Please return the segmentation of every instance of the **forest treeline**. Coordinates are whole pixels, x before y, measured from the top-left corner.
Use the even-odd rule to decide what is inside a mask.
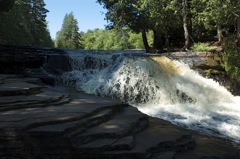
[[[158,50],[171,45],[183,43],[183,48],[188,48],[192,42],[207,40],[217,40],[221,43],[224,36],[235,35],[239,38],[240,34],[240,1],[238,0],[191,0],[121,0],[117,1],[113,0],[98,0],[99,3],[103,5],[106,10],[107,8],[106,19],[111,22],[110,27],[119,27],[126,26],[136,33],[142,33],[144,45],[146,49],[150,49],[145,33],[150,30],[153,31],[153,48]]]
[[[228,0],[224,1],[214,0],[210,1],[202,0],[122,0],[115,1],[111,0],[98,0],[97,2],[102,5],[107,11],[105,15],[109,23],[106,29],[100,29],[90,30],[86,32],[79,32],[78,29],[77,22],[72,13],[66,15],[63,21],[62,29],[57,34],[55,42],[56,47],[84,48],[87,49],[141,49],[145,48],[147,52],[152,51],[160,51],[166,48],[170,48],[174,47],[188,49],[194,43],[208,41],[216,41],[222,45],[223,37],[234,36],[237,40],[240,36],[240,4],[239,0]],[[70,43],[75,45],[71,46]]]
[[[96,2],[102,5],[107,11],[105,17],[109,24],[105,29],[96,29],[85,32],[81,32],[79,28],[83,22],[78,23],[72,12],[67,14],[64,18],[61,30],[57,31],[56,39],[52,40],[47,25],[46,16],[49,11],[45,7],[44,0],[0,0],[0,44],[43,46],[78,49],[141,49],[145,48],[147,52],[156,52],[161,51],[165,48],[178,48],[189,49],[192,44],[199,42],[217,41],[224,49],[223,57],[224,61],[223,66],[230,76],[240,80],[240,0],[97,0]]]
[[[104,50],[125,49],[144,49],[144,45],[142,39],[141,34],[132,32],[128,27],[122,27],[121,29],[115,28],[117,29],[99,29],[89,30],[85,32],[79,32],[78,22],[77,21],[74,17],[73,12],[70,13],[65,15],[62,26],[60,31],[58,31],[56,35],[56,39],[54,41],[55,47],[61,48],[82,49],[100,49]],[[147,33],[147,34],[149,41],[150,44],[152,44],[152,32]]]
[[[0,15],[0,44],[6,44],[29,45],[64,47],[75,49],[141,49],[145,48],[148,51],[162,50],[164,48],[175,47],[188,49],[192,43],[203,41],[215,41],[222,42],[223,37],[233,36],[238,40],[240,33],[240,4],[239,0],[213,0],[209,1],[203,0],[119,0],[97,0],[97,3],[101,4],[107,11],[105,16],[109,23],[106,29],[96,29],[85,32],[81,32],[79,28],[83,22],[78,23],[72,12],[67,14],[64,18],[61,30],[56,34],[56,39],[52,40],[47,25],[46,18],[48,11],[45,7],[44,0],[1,0]]]
[[[48,10],[45,8],[45,4],[43,0],[1,0],[0,3],[0,44],[7,44],[22,45],[45,46],[53,46],[53,44],[48,28],[47,30],[47,25],[46,18]]]
[[[43,0],[2,0],[0,3],[0,44],[22,45],[43,46],[64,48],[81,49],[144,49],[141,36],[139,33],[135,33],[126,27],[124,27],[121,29],[99,29],[89,30],[86,32],[79,32],[79,25],[72,12],[65,15],[63,21],[61,30],[57,31],[56,39],[52,40],[48,28],[46,18],[47,14],[49,11],[45,8],[45,4]],[[151,38],[153,34],[149,33],[149,42],[151,45]]]
[[[120,29],[99,29],[89,30],[86,32],[81,32],[81,38],[85,49],[101,49],[106,50],[125,49],[144,49],[144,45],[142,39],[141,33],[137,33],[133,32],[128,28],[122,28]],[[153,42],[153,34],[150,30],[147,34],[150,46],[152,46]]]

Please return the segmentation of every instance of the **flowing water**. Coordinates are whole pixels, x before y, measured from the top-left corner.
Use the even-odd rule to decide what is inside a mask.
[[[222,86],[211,79],[207,79],[190,69],[187,65],[177,61],[171,60],[163,56],[148,56],[136,54],[78,54],[70,54],[71,63],[74,70],[63,74],[62,79],[65,84],[75,86],[79,91],[83,91],[87,93],[103,96],[111,96],[122,100],[136,107],[145,114],[167,120],[177,125],[192,129],[205,134],[220,136],[236,142],[240,142],[240,97],[234,96]]]

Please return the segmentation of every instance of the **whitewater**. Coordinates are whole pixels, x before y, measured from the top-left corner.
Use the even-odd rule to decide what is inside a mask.
[[[145,54],[134,54],[118,53],[112,54],[84,53],[70,53],[69,58],[74,71],[66,72],[60,78],[65,85],[73,86],[80,91],[101,96],[108,96],[122,100],[137,108],[142,112],[148,115],[169,121],[174,124],[197,131],[201,133],[225,138],[240,143],[240,96],[234,96],[225,88],[215,81],[204,77],[192,70],[185,64],[175,60],[171,60],[164,56],[149,56]]]

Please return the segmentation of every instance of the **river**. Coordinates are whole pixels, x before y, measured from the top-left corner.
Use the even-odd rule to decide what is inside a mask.
[[[204,77],[189,68],[187,64],[178,61],[172,60],[164,56],[155,56],[151,57],[143,54],[125,54],[123,53],[107,54],[87,53],[89,54],[75,53],[68,54],[74,71],[66,72],[61,76],[61,80],[67,85],[73,86],[80,91],[101,96],[108,96],[119,99],[130,104],[146,114],[169,121],[174,124],[197,131],[201,133],[225,138],[238,143],[240,142],[240,105],[240,96],[234,96],[225,88],[215,81]]]

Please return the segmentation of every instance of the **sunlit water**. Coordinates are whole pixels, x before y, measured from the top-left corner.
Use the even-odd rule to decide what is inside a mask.
[[[186,65],[180,62],[171,60],[166,57],[145,57],[147,56],[117,54],[113,55],[107,54],[100,55],[96,54],[70,54],[71,60],[74,71],[64,73],[62,79],[65,84],[74,86],[79,90],[87,93],[105,96],[111,96],[122,100],[129,103],[148,115],[167,120],[175,124],[192,129],[205,134],[220,136],[232,140],[236,142],[240,142],[240,97],[234,96],[223,87],[211,79],[205,78],[192,70]]]

